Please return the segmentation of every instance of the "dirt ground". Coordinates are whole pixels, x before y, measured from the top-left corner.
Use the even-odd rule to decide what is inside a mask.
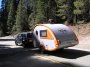
[[[81,24],[74,26],[69,26],[75,33],[77,35],[79,42],[79,44],[75,46],[77,48],[86,49],[90,50],[90,23],[86,24]]]

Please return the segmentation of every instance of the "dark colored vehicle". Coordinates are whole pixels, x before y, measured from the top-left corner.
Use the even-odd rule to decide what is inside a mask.
[[[19,33],[15,39],[15,44],[19,46],[23,46],[24,48],[27,47],[33,47],[33,32],[21,32],[23,33]]]

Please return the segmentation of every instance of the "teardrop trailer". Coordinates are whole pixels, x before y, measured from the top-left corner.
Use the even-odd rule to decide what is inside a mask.
[[[52,51],[59,49],[66,48],[66,47],[70,47],[74,46],[78,44],[78,39],[75,34],[68,26],[61,24],[38,24],[40,25],[36,25],[33,31],[34,41],[33,40],[34,47],[38,47],[43,50]]]
[[[34,28],[32,32],[31,31],[30,34],[28,37],[24,38],[21,36],[22,37],[17,36],[15,40],[17,46],[18,42],[19,44],[22,43],[21,47],[22,46],[27,47],[28,45],[32,45],[32,43],[34,48],[37,47],[41,49],[41,51],[45,51],[44,50],[48,51],[52,51],[65,48],[74,46],[78,44],[78,39],[75,34],[68,26],[61,24],[37,24]],[[24,34],[24,35],[28,36],[26,35],[30,32],[23,32],[25,33],[18,34],[20,35]],[[24,39],[26,40],[23,40]]]

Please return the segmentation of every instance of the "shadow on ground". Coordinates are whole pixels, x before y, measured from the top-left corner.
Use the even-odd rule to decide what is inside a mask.
[[[81,67],[79,66],[71,63],[63,62],[59,63],[55,63],[50,61],[37,59],[31,57],[36,53],[36,54],[39,53],[40,53],[38,49],[34,49],[30,48],[27,49],[23,48],[9,48],[7,49],[3,49],[2,51],[6,53],[5,54],[1,54],[0,57],[0,67],[43,67],[41,66],[46,67]],[[76,55],[78,54],[76,53],[80,53],[78,52],[83,53],[82,51],[73,50],[67,49],[63,50],[65,51],[58,51],[60,50],[53,52],[45,52],[49,55],[51,55],[61,57],[70,58],[72,54],[72,53]],[[75,58],[89,54],[90,53],[84,53],[85,54],[81,54],[77,56],[71,57],[74,58]],[[1,50],[0,51],[1,53]]]
[[[45,51],[45,53],[43,54],[55,56],[57,57],[60,57],[68,59],[74,59],[88,55],[90,55],[90,52],[80,50],[72,49],[65,49],[63,50],[51,51],[52,52]],[[19,47],[21,48],[10,48],[0,49],[0,57],[3,56],[5,56],[10,54],[14,54],[22,52],[26,52],[31,51],[29,52],[34,54],[37,53],[41,54],[40,53],[39,49],[34,49],[36,48],[32,49],[34,48],[25,48]],[[9,45],[8,44],[8,46],[9,46]],[[5,55],[5,54],[6,54],[7,55]]]
[[[51,52],[47,52],[46,50],[45,54],[51,55],[64,58],[70,59],[74,59],[88,55],[90,55],[90,52],[80,50],[70,49],[65,49],[63,50],[59,50]]]

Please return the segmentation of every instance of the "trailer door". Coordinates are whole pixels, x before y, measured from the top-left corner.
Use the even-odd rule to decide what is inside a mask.
[[[48,29],[44,30],[40,30],[40,39],[41,39],[46,50],[50,50],[55,49],[55,43],[53,35]]]

